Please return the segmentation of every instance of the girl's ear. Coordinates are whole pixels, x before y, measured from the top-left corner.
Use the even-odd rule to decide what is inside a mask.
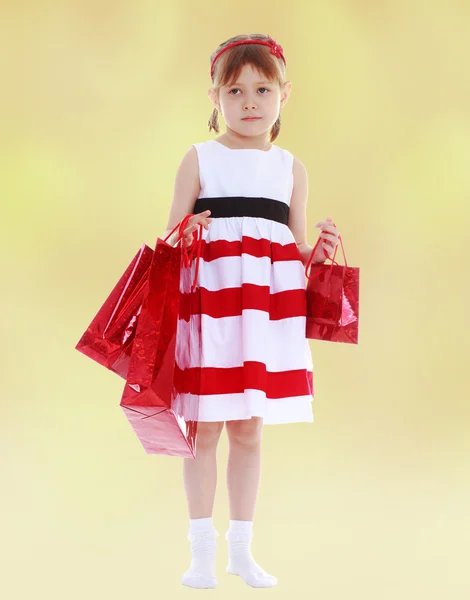
[[[282,89],[280,103],[282,109],[287,102],[291,92],[292,87],[292,83],[291,81],[287,81]]]
[[[215,90],[211,87],[208,91],[208,96],[210,100],[214,107],[215,108],[220,111],[219,104]]]

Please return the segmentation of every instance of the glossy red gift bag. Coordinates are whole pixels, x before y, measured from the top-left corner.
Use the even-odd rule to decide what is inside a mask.
[[[320,263],[313,263],[308,271],[313,256],[318,245],[324,239],[319,237],[317,243],[313,249],[305,269],[308,279],[306,291],[307,301],[306,337],[310,339],[358,344],[359,304],[359,267],[348,267],[341,237],[339,235],[345,265],[339,265],[335,260],[337,249],[336,245],[331,265]]]
[[[136,330],[149,270],[153,255],[153,250],[144,243],[132,260],[108,297],[76,345],[76,349],[122,377],[126,379],[133,341]]]
[[[186,293],[187,302],[197,302],[198,287],[195,288],[202,240],[202,226],[198,227],[200,234],[190,247],[186,248],[182,236],[188,220],[193,215],[187,215],[173,231],[178,228],[178,240],[174,247],[165,242],[172,232],[163,240],[158,238],[151,264],[146,291],[133,344],[128,373],[120,404],[125,414],[147,454],[158,454],[194,458],[199,404],[199,396],[193,395],[189,401],[181,402],[181,394],[184,383],[175,378],[176,362],[187,363],[189,354],[194,365],[199,360],[200,344],[200,319],[191,321],[192,330],[190,336],[186,322],[178,318],[182,312],[182,295]],[[193,257],[197,250],[195,276],[192,285]],[[185,328],[181,335],[177,336],[179,326]]]

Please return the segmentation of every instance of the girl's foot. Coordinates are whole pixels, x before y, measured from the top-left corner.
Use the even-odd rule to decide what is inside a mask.
[[[252,538],[252,534],[242,533],[238,534],[229,530],[226,535],[229,545],[229,563],[226,569],[228,573],[240,576],[248,585],[258,588],[271,587],[278,583],[277,578],[269,574],[256,563],[251,553],[250,546]]]
[[[181,582],[184,585],[195,588],[215,588],[218,583],[215,573],[216,549],[216,539],[219,535],[215,528],[213,531],[209,531],[187,534],[191,544],[192,559],[190,567],[182,577]]]

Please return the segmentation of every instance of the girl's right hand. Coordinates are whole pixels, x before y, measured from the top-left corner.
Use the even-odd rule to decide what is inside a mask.
[[[210,209],[192,216],[188,221],[188,226],[183,232],[183,236],[186,247],[190,246],[193,240],[193,233],[199,226],[201,224],[207,229],[212,220],[209,216],[211,213]]]

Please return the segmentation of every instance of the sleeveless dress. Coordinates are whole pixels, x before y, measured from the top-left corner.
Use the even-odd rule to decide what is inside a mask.
[[[293,154],[273,144],[268,151],[256,149],[230,149],[214,139],[192,145],[197,149],[200,178],[200,193],[192,212],[199,213],[211,209],[209,229],[202,228],[203,239],[197,279],[198,299],[197,309],[186,318],[179,317],[176,338],[176,368],[181,379],[196,371],[199,378],[196,389],[184,388],[175,401],[175,412],[195,420],[209,422],[248,419],[254,416],[263,417],[263,424],[277,424],[299,422],[313,422],[313,364],[309,343],[305,336],[306,322],[306,281],[303,263],[293,235],[288,226],[289,205],[293,187]],[[182,355],[181,351],[195,335],[199,335],[197,351]],[[194,264],[188,270],[193,278],[195,273]]]

